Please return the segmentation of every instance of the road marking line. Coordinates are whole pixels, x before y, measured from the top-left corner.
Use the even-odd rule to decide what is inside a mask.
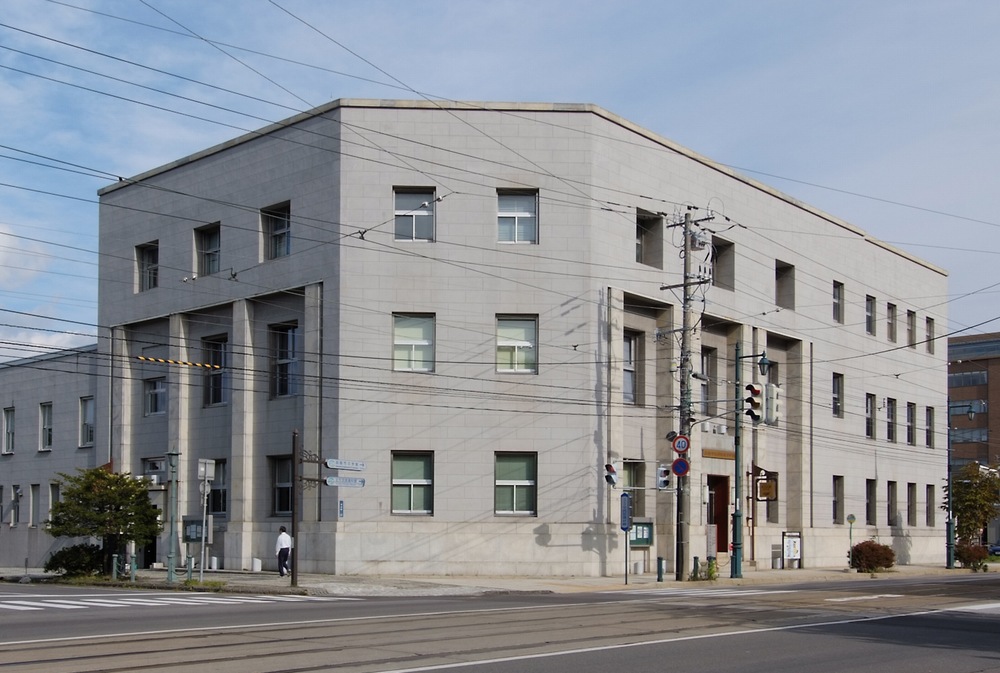
[[[903,595],[895,594],[877,594],[875,595],[869,595],[849,597],[831,598],[824,599],[828,602],[848,602],[855,601],[876,600],[886,598],[899,598]]]

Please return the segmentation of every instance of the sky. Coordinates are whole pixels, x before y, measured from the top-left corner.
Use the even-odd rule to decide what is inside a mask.
[[[97,342],[98,190],[121,176],[135,175],[339,97],[593,103],[835,216],[949,272],[949,296],[931,296],[916,286],[906,301],[918,310],[948,311],[950,332],[966,334],[1000,331],[1000,187],[996,168],[1000,147],[1000,2],[954,0],[773,1],[565,0],[1,0],[0,28],[0,359],[26,357]]]

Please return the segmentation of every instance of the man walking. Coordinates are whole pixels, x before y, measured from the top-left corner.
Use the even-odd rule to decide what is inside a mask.
[[[289,555],[292,542],[291,538],[288,534],[285,526],[279,527],[279,534],[277,538],[275,549],[278,562],[278,567],[279,575],[283,577],[290,572],[288,564]]]

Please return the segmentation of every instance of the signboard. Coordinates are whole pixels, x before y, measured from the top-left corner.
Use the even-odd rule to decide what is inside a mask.
[[[365,486],[365,479],[357,477],[341,477],[329,476],[324,481],[327,486],[348,487],[360,488]]]
[[[648,547],[652,545],[653,539],[653,526],[652,522],[644,521],[633,521],[632,527],[629,533],[629,542],[632,547]]]
[[[754,497],[757,502],[772,502],[778,500],[778,473],[765,470],[755,465],[753,467]]]
[[[632,527],[632,516],[631,497],[629,493],[621,493],[621,529],[627,533]]]
[[[680,454],[685,453],[690,447],[690,440],[688,436],[683,435],[679,435],[672,440],[672,447],[674,451]]]
[[[326,468],[353,471],[364,471],[367,467],[365,461],[359,461],[335,459],[326,459],[325,464]]]
[[[684,458],[676,458],[671,465],[671,470],[673,474],[679,477],[686,476],[690,469],[690,463]]]

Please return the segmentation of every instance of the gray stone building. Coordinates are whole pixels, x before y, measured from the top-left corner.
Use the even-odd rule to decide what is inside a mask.
[[[214,514],[212,556],[226,568],[274,567],[273,538],[296,515],[298,568],[331,573],[613,575],[622,572],[628,543],[630,571],[652,572],[659,557],[670,570],[679,549],[686,567],[694,557],[718,556],[724,573],[736,501],[741,504],[745,564],[782,564],[790,534],[797,534],[802,565],[844,566],[849,540],[875,537],[895,547],[900,563],[944,561],[944,521],[939,512],[946,461],[944,436],[946,347],[934,348],[947,316],[911,298],[945,294],[945,273],[845,223],[592,105],[435,103],[406,101],[340,100],[101,190],[100,363],[96,372],[97,446],[120,469],[169,481],[168,456],[177,457],[179,515],[196,516],[205,505]],[[677,458],[668,437],[692,424],[681,517],[676,514],[677,479],[658,490],[657,469]],[[758,383],[782,410],[768,425],[745,422],[739,380]],[[634,527],[621,532],[619,497],[624,490],[633,496]],[[773,364],[765,377],[736,355],[737,342],[748,357],[764,352]],[[690,371],[693,415],[681,420],[681,374]],[[683,277],[683,214],[692,213],[689,276]],[[199,493],[198,462],[215,461],[207,500]],[[143,563],[164,562],[164,537],[140,554]],[[742,422],[742,464],[735,463],[734,430]],[[604,479],[606,463],[621,475],[613,488]],[[760,473],[777,489],[757,489]],[[152,494],[166,508],[165,489]]]

